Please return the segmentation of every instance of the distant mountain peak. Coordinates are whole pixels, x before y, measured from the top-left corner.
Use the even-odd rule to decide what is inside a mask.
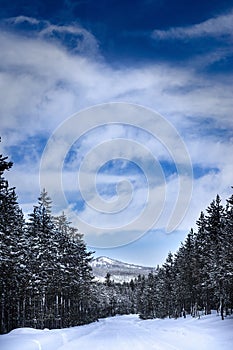
[[[97,257],[97,258],[93,260],[99,263],[113,264],[120,261],[117,261],[119,260],[108,258],[110,257],[103,256],[99,256],[101,257]]]
[[[111,279],[115,281],[120,283],[124,282],[128,282],[133,279],[139,276],[137,275],[147,275],[151,272],[155,272],[155,269],[151,267],[147,267],[133,264],[127,263],[114,259],[105,256],[101,256],[94,259],[91,264],[95,278],[100,281],[103,282],[107,273],[110,273]]]

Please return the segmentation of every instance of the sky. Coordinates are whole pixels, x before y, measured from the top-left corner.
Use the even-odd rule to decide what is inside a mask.
[[[232,194],[233,92],[233,1],[174,1],[170,0],[104,1],[79,0],[39,1],[17,0],[13,2],[0,0],[0,134],[2,139],[0,151],[14,162],[14,167],[7,175],[10,185],[16,187],[19,202],[26,215],[32,211],[41,190],[44,186],[53,201],[53,213],[58,216],[63,210],[71,222],[80,229],[90,250],[95,251],[95,256],[105,255],[122,261],[150,266],[163,263],[169,251],[175,252],[198,218],[218,193],[224,202]]]

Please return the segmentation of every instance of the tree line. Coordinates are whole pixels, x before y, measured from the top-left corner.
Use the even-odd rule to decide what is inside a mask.
[[[225,315],[232,313],[233,307],[233,195],[228,199],[225,207],[220,203],[222,202],[218,194],[208,207],[205,213],[201,212],[200,216],[196,223],[196,230],[191,229],[185,241],[174,255],[170,251],[164,264],[158,269],[155,275],[150,274],[143,282],[141,300],[138,306],[140,315],[142,319],[161,317],[175,317],[184,316],[188,313],[199,317],[201,313],[208,314],[214,309],[219,311],[223,320]]]
[[[169,252],[165,262],[161,267],[158,266],[155,273],[150,273],[148,276],[140,275],[129,283],[117,284],[110,280],[110,276],[108,274],[104,284],[107,289],[104,301],[107,295],[110,300],[107,308],[102,308],[108,314],[103,314],[103,316],[115,315],[121,313],[137,313],[141,319],[165,318],[167,317],[172,318],[185,317],[188,313],[195,317],[210,314],[212,310],[217,310],[222,319],[226,316],[233,313],[233,194],[226,202],[226,207],[222,205],[218,194],[215,199],[210,203],[205,212],[201,212],[200,216],[196,223],[196,229],[191,229],[186,238],[175,254]]]
[[[44,189],[26,222],[21,209],[18,204],[15,189],[10,187],[4,176],[4,172],[12,167],[12,163],[7,161],[7,157],[0,156],[0,247],[1,257],[0,261],[1,273],[0,277],[1,319],[0,326],[2,334],[16,327],[58,328],[81,324],[93,321],[97,318],[90,310],[96,302],[93,296],[93,278],[90,265],[92,253],[88,252],[81,235],[76,228],[72,227],[64,214],[57,217],[51,216],[51,201]]]
[[[219,309],[222,318],[233,309],[233,195],[228,199],[225,208],[221,204],[221,200],[218,195],[203,214],[203,211],[197,221],[197,229],[189,232],[185,241],[174,255],[169,253],[165,263],[147,276],[141,276],[127,283],[115,283],[108,273],[103,284],[94,280],[90,263],[94,252],[88,252],[82,235],[67,219],[64,213],[56,218],[52,214],[52,203],[46,191],[42,191],[36,204],[26,220],[17,200],[15,189],[10,187],[4,176],[6,171],[10,170],[13,164],[0,154],[0,269],[0,301],[1,305],[0,320],[0,332],[5,333],[17,327],[58,328],[84,324],[97,320],[102,317],[133,313],[139,314],[142,319],[186,316],[187,312],[195,316],[201,312],[208,314],[212,308]]]

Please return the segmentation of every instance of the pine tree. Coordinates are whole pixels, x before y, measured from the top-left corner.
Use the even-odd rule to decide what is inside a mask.
[[[1,323],[1,333],[6,332],[18,326],[22,320],[21,317],[21,297],[22,280],[25,273],[25,267],[24,263],[25,257],[25,246],[26,248],[24,233],[24,220],[22,211],[19,207],[14,187],[10,189],[8,183],[3,176],[5,170],[9,170],[12,166],[12,163],[6,161],[7,157],[0,156],[0,271],[1,269],[0,282],[1,314],[0,313]]]
[[[105,282],[104,283],[107,287],[111,287],[113,283],[111,280],[111,275],[108,271],[105,277]]]
[[[29,251],[30,253],[28,259],[29,270],[31,274],[28,289],[30,293],[29,297],[33,302],[31,313],[31,319],[33,319],[34,325],[39,328],[48,327],[52,322],[53,314],[50,307],[51,299],[51,292],[53,289],[56,281],[58,241],[57,240],[55,226],[51,214],[50,199],[45,191],[43,191],[38,200],[38,205],[34,206],[33,213],[29,214],[29,221],[27,225],[27,234],[29,245]]]
[[[93,281],[92,283],[93,278],[90,263],[92,259],[92,252],[87,252],[86,246],[83,240],[83,235],[79,233],[77,229],[71,226],[64,213],[62,215],[53,219],[56,227],[59,246],[58,252],[59,260],[58,258],[59,280],[61,281],[60,286],[59,298],[63,300],[62,314],[67,315],[63,319],[63,326],[81,324],[89,322],[95,318],[95,314],[91,314],[90,310],[94,306],[95,300],[92,287]]]
[[[227,312],[229,307],[232,311],[233,307],[233,233],[233,194],[227,201],[226,210],[225,208],[224,225],[223,231],[222,248],[220,253],[221,269],[222,281],[225,299],[225,304]]]
[[[145,287],[143,291],[142,296],[143,303],[140,310],[140,318],[145,319],[155,318],[156,316],[156,287],[155,278],[153,274],[149,272],[148,278],[147,276]]]
[[[219,306],[223,305],[225,299],[224,276],[224,271],[222,268],[222,258],[221,260],[223,246],[224,244],[223,239],[224,217],[224,209],[221,204],[221,200],[218,194],[215,201],[213,200],[210,205],[207,209],[206,224],[207,238],[208,249],[207,256],[207,261],[208,271],[209,283],[216,298],[215,304],[219,302]],[[223,319],[223,312],[222,317]]]
[[[7,161],[8,157],[2,157],[4,156],[0,154],[0,188],[2,188],[2,184],[3,185],[5,181],[3,177],[3,175],[5,171],[10,169],[13,165],[14,164],[10,161]],[[1,141],[1,136],[0,138],[0,143]]]
[[[43,207],[47,214],[47,215],[51,215],[52,201],[50,197],[48,195],[47,191],[44,189],[43,189],[38,199],[38,203],[40,207]]]
[[[176,311],[175,309],[174,296],[174,271],[173,267],[174,265],[173,256],[171,252],[169,252],[168,256],[164,264],[163,263],[164,277],[164,296],[167,313],[169,317],[169,318],[173,316]]]
[[[146,279],[144,275],[139,275],[137,279],[136,280],[136,284],[135,282],[136,288],[136,302],[137,308],[140,314],[140,315],[144,315],[144,300],[143,296],[144,290],[146,286]]]
[[[194,249],[195,259],[195,270],[197,281],[196,289],[197,291],[197,303],[205,310],[205,314],[209,314],[211,311],[210,298],[211,300],[211,288],[213,288],[209,285],[208,278],[208,257],[210,248],[208,243],[209,241],[208,232],[206,228],[207,224],[207,220],[205,214],[201,212],[200,216],[196,223],[198,229],[195,233]]]

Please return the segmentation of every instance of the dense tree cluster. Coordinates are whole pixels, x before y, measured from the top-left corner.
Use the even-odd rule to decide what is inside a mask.
[[[196,317],[201,312],[208,314],[212,308],[218,309],[222,317],[233,310],[233,195],[227,200],[227,204],[224,208],[218,195],[197,221],[197,229],[189,232],[185,241],[174,255],[170,252],[165,262],[154,274],[150,273],[147,277],[142,275],[128,283],[115,283],[108,272],[104,283],[94,282],[91,267],[92,253],[88,252],[81,234],[68,222],[64,213],[58,217],[51,216],[51,201],[44,189],[41,194],[36,205],[26,221],[17,201],[15,189],[10,187],[3,173],[12,167],[12,163],[0,154],[0,301],[1,305],[0,320],[0,332],[5,333],[16,327],[57,328],[83,324],[105,317],[121,314],[138,313],[142,319],[186,316],[187,312]]]
[[[111,278],[111,274],[107,273],[104,283],[96,282],[95,291],[96,289],[96,298],[97,302],[96,315],[100,318],[118,315],[137,313],[136,293],[134,281],[119,283],[115,283]]]
[[[212,201],[204,215],[203,211],[197,221],[197,230],[191,229],[185,241],[174,256],[170,252],[162,267],[158,269],[157,273],[153,275],[149,275],[145,282],[141,297],[141,303],[138,305],[141,318],[168,317],[176,317],[190,313],[195,316],[201,313],[209,314],[211,309],[219,310],[223,319],[225,314],[232,313],[233,305],[233,195],[228,199],[225,207],[221,206],[221,198],[217,195],[216,199]]]
[[[67,220],[64,214],[55,218],[51,214],[51,202],[45,190],[41,194],[37,204],[29,216],[29,220],[25,221],[24,216],[18,204],[14,188],[10,188],[3,176],[4,171],[11,167],[13,163],[7,162],[7,158],[0,156],[0,267],[1,273],[0,277],[1,327],[1,334],[14,328],[28,326],[40,328],[57,328],[81,324],[95,320],[95,315],[90,311],[95,303],[93,289],[93,279],[90,265],[91,253],[87,251],[81,235]]]
[[[103,317],[124,313],[138,313],[142,319],[172,317],[176,318],[188,314],[198,317],[202,314],[208,314],[213,309],[218,310],[222,317],[233,311],[233,195],[228,199],[225,208],[221,204],[218,194],[206,210],[205,215],[202,211],[196,224],[197,230],[190,229],[185,241],[174,255],[170,251],[164,264],[157,268],[156,272],[147,276],[140,276],[129,283],[121,285],[114,283],[107,274],[105,284],[97,286],[99,297],[99,314]]]

